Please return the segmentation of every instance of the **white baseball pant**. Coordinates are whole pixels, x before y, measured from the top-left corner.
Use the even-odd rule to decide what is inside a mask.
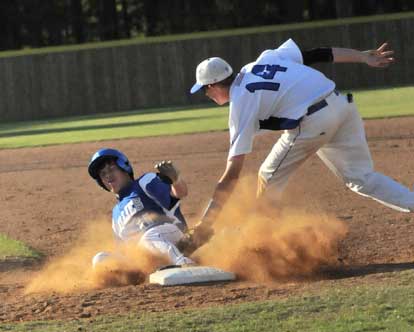
[[[152,252],[155,253],[160,253],[169,257],[171,263],[175,265],[191,264],[195,263],[191,259],[185,256],[180,252],[176,246],[177,243],[181,240],[184,235],[180,229],[175,225],[171,223],[168,223],[153,227],[146,231],[142,236],[139,242],[142,245]]]
[[[182,232],[177,226],[171,223],[167,223],[153,227],[146,231],[144,233],[139,239],[139,244],[143,246],[154,254],[162,254],[169,258],[171,264],[175,265],[194,264],[192,260],[181,253],[175,245],[180,241],[184,234]],[[127,258],[120,253],[100,252],[92,258],[92,265],[94,269],[100,264],[108,260],[109,259],[121,262]],[[136,237],[132,237],[130,241],[134,241]]]
[[[319,157],[332,172],[343,181],[348,188],[362,196],[369,197],[393,209],[404,212],[414,211],[414,193],[406,187],[390,178],[374,171],[373,164],[367,143],[363,123],[354,103],[349,103],[346,97],[332,92],[326,99],[328,105],[320,110],[308,116],[305,116],[298,127],[292,130],[286,130],[274,146],[260,168],[259,173],[258,195],[264,195],[270,199],[279,199],[290,177],[312,154],[316,153]]]

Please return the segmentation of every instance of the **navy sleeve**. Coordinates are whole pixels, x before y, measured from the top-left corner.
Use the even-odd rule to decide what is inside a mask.
[[[172,198],[170,194],[171,190],[171,185],[163,181],[154,173],[146,173],[139,181],[141,186],[145,193],[159,205],[166,209],[170,210],[171,206]]]
[[[314,63],[323,62],[333,62],[333,57],[332,48],[328,47],[324,47],[326,48],[316,48],[304,51],[302,51],[303,63],[306,65],[310,65]]]
[[[160,175],[162,174],[157,173],[157,175],[160,179],[163,182],[171,186],[172,185],[172,182],[170,178],[166,176]],[[177,203],[180,199],[170,195],[170,207],[167,209],[172,209]],[[170,193],[171,191],[171,187],[170,188]]]

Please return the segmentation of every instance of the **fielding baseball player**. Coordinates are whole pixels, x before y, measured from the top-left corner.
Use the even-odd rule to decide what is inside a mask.
[[[118,202],[113,209],[112,216],[112,227],[114,235],[119,242],[134,241],[142,245],[154,253],[160,253],[169,258],[172,265],[184,265],[193,264],[192,260],[186,257],[177,249],[176,245],[180,240],[187,229],[186,222],[180,210],[180,199],[187,195],[187,185],[179,176],[179,172],[171,162],[162,162],[155,165],[157,173],[144,173],[139,179],[134,179],[133,169],[125,155],[116,149],[101,149],[93,155],[88,167],[89,174],[102,188],[115,194]],[[110,256],[119,257],[116,253],[112,255],[105,252],[100,252],[92,259],[94,267]]]
[[[308,65],[318,62],[345,62],[364,63],[372,67],[386,67],[394,61],[392,57],[393,51],[387,49],[386,42],[376,50],[362,51],[339,48],[318,48],[302,52],[293,40],[289,39],[276,49],[265,50],[255,61],[244,66],[237,75],[233,75],[233,68],[224,60],[217,57],[208,58],[198,65],[196,71],[196,82],[192,88],[191,93],[203,90],[207,96],[219,105],[230,103],[229,121],[230,145],[226,169],[217,184],[212,198],[201,221],[194,230],[194,236],[204,232],[211,233],[210,224],[226,200],[240,174],[246,154],[251,153],[254,136],[264,130],[284,130],[283,134],[273,147],[258,171],[258,196],[274,200],[279,198],[287,183],[290,176],[315,152],[329,169],[344,182],[349,189],[363,196],[371,198],[398,211],[409,212],[414,210],[414,193],[407,188],[388,177],[374,171],[373,164],[366,140],[363,123],[352,99],[352,95],[345,96],[335,91],[335,83]]]

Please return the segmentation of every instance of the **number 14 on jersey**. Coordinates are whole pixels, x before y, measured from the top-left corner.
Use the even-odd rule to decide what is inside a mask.
[[[288,68],[278,65],[271,65],[267,64],[265,65],[255,65],[252,69],[252,73],[255,75],[263,78],[269,80],[273,79],[277,72],[286,72]],[[248,84],[245,86],[248,91],[253,93],[257,90],[265,90],[278,91],[281,83],[271,82],[254,82]]]

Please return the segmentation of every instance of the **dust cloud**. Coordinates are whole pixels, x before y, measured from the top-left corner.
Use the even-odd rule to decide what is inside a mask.
[[[252,178],[245,178],[240,182],[231,198],[214,225],[215,234],[208,243],[197,250],[191,256],[198,264],[217,267],[235,273],[239,279],[257,282],[273,282],[294,280],[304,277],[310,277],[323,266],[330,266],[337,263],[339,241],[343,239],[348,231],[346,225],[334,217],[321,213],[312,214],[263,203],[259,207],[252,196],[256,183]],[[152,254],[136,245],[116,249],[122,258],[112,256],[96,269],[92,268],[91,262],[94,255],[101,251],[115,252],[115,246],[111,228],[107,221],[100,220],[90,223],[77,244],[67,254],[48,263],[28,285],[25,290],[26,293],[41,292],[51,292],[68,293],[105,287],[138,284],[146,281],[147,276],[162,265],[168,265],[167,259]]]
[[[78,242],[67,254],[62,257],[53,259],[30,281],[25,289],[25,293],[44,292],[70,293],[74,292],[113,286],[118,286],[143,283],[146,279],[146,277],[158,267],[167,264],[166,258],[153,255],[148,251],[136,245],[132,245],[115,248],[115,243],[110,225],[107,221],[101,220],[88,223],[87,228]],[[95,269],[92,268],[92,259],[96,253],[102,251],[109,252],[113,254]]]
[[[258,204],[252,196],[256,183],[252,178],[245,178],[237,187],[234,193],[214,225],[215,234],[208,243],[197,250],[193,255],[194,259],[202,265],[212,266],[236,273],[239,279],[257,282],[265,282],[286,281],[310,277],[324,267],[328,267],[338,263],[338,244],[345,236],[347,232],[347,226],[335,217],[320,213],[311,214],[290,209],[289,207],[280,208],[271,204]]]

